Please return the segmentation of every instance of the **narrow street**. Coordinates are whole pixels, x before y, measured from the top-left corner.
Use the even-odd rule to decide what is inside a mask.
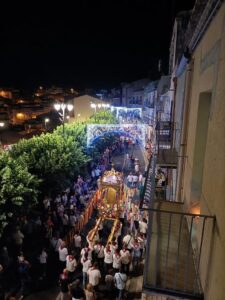
[[[139,160],[140,166],[140,171],[143,175],[145,168],[145,160],[141,149],[139,145],[135,145],[135,147],[131,146],[126,153],[115,154],[112,159],[112,163],[114,164],[116,170],[124,172],[124,183],[126,186],[126,178],[129,173],[134,171],[134,166],[129,163],[126,159],[126,154],[132,155]],[[127,295],[127,299],[141,299],[142,284],[143,276],[142,277],[143,267],[144,261],[141,262],[138,272],[132,273],[128,278],[126,285]],[[40,292],[34,293],[26,297],[26,299],[31,300],[42,300],[59,299],[59,294],[60,290],[58,286]],[[94,214],[88,223],[82,231],[82,235],[86,236],[91,228],[95,225],[96,217]],[[104,294],[101,290],[104,291],[105,286],[104,281],[100,285],[100,292],[97,299],[107,299]],[[139,192],[136,192],[132,199],[139,200]],[[123,236],[127,232],[127,228],[123,228]]]

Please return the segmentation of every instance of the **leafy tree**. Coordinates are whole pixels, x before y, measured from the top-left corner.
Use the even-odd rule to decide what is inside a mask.
[[[0,157],[0,212],[1,210],[0,219],[0,235],[1,235],[5,226],[15,217],[28,212],[29,208],[37,202],[38,191],[38,187],[40,183],[36,176],[31,174],[28,170],[25,162],[19,158],[15,159],[10,157],[9,153],[3,153]]]
[[[116,116],[110,111],[102,110],[95,113],[95,114],[91,116],[87,122],[89,124],[116,124],[117,122]]]
[[[73,137],[74,140],[79,143],[80,146],[84,148],[86,147],[86,141],[87,127],[85,123],[76,122],[76,123],[65,124],[64,129],[64,134],[65,138],[69,137]],[[55,134],[62,136],[63,134],[63,128],[62,126],[58,126],[54,131],[54,135]]]
[[[51,134],[43,134],[40,136],[36,136],[28,140],[22,140],[12,148],[11,154],[13,158],[19,157],[25,161],[28,167],[28,170],[42,180],[42,186],[41,184],[42,193],[49,194],[60,191],[66,187],[68,187],[70,180],[74,178],[75,174],[78,174],[86,164],[87,160],[87,156],[83,153],[82,149],[77,141],[75,141],[73,137],[69,136],[65,138],[61,135],[55,133]]]

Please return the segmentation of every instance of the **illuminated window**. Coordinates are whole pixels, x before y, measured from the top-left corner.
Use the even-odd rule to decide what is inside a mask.
[[[16,118],[20,120],[24,120],[25,116],[23,113],[17,113],[16,116]]]

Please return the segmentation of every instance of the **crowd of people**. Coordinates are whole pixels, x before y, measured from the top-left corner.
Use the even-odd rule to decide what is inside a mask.
[[[104,226],[100,226],[97,239],[94,244],[87,239],[85,231],[76,231],[71,244],[66,244],[64,238],[79,221],[84,211],[97,189],[100,177],[110,164],[113,153],[118,146],[113,145],[105,150],[99,163],[92,164],[89,177],[85,178],[79,175],[71,187],[54,197],[44,196],[41,211],[33,212],[29,215],[24,216],[17,219],[6,235],[5,242],[0,252],[0,291],[2,299],[21,299],[31,292],[49,286],[50,282],[58,283],[60,291],[57,299],[78,299],[95,300],[107,294],[106,299],[122,299],[128,277],[132,273],[138,272],[139,267],[144,254],[147,226],[147,217],[139,212],[137,197],[133,196],[142,185],[142,175],[140,171],[135,172],[135,164],[129,165],[132,172],[127,178],[127,185],[124,210],[120,212],[120,229],[113,238],[112,242],[108,244],[104,238]],[[126,148],[126,152],[134,147],[133,142],[123,137],[119,141],[120,146]]]
[[[69,299],[70,295],[74,299],[85,299],[89,300],[102,299],[122,299],[125,289],[127,280],[130,274],[134,275],[138,271],[145,252],[147,227],[147,217],[140,213],[137,203],[133,201],[131,194],[132,187],[128,188],[125,200],[124,210],[120,212],[120,224],[119,229],[113,237],[112,242],[108,242],[104,237],[104,232],[108,224],[101,224],[95,237],[94,241],[90,241],[88,237],[82,237],[78,231],[74,236],[74,244],[69,252],[63,241],[60,242],[59,253],[61,267],[60,284],[61,288],[60,299]],[[82,267],[82,274],[78,275],[77,270]]]

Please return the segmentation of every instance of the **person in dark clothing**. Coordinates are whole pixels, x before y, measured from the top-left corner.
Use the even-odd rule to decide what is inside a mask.
[[[69,289],[68,290],[69,280],[68,273],[67,269],[64,269],[62,274],[60,275],[59,282],[60,288],[61,290],[60,295],[60,299],[66,299],[68,295]]]
[[[80,280],[78,279],[76,279],[73,283],[69,285],[69,292],[72,297],[73,300],[73,298],[78,299],[85,299],[85,294],[84,290],[80,287]]]

